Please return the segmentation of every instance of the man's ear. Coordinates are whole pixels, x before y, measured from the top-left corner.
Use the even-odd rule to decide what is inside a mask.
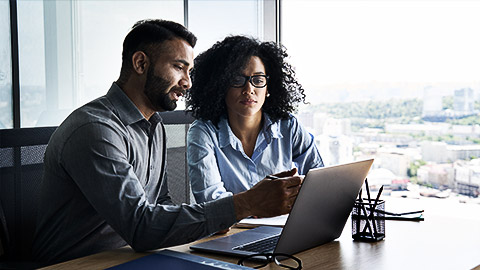
[[[143,52],[141,51],[136,51],[132,56],[132,58],[133,68],[138,75],[143,74],[148,70],[148,66],[150,63],[148,56]]]

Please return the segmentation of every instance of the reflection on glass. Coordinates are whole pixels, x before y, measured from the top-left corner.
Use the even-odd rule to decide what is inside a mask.
[[[21,127],[58,125],[74,109],[97,97],[104,95],[108,90],[112,82],[117,79],[120,71],[122,44],[125,36],[136,21],[150,18],[169,19],[183,24],[183,0],[159,1],[18,1],[19,41],[21,108]]]
[[[12,76],[11,69],[12,71],[10,32],[10,27],[9,1],[0,1],[0,129],[9,128],[13,128],[12,84]]]
[[[46,108],[46,92],[45,51],[44,22],[43,5],[42,1],[17,1],[18,30],[19,58],[20,99],[21,121],[21,127],[30,127],[34,126],[39,116]]]
[[[215,0],[196,0],[188,2],[188,24],[189,30],[193,32],[198,38],[197,44],[194,51],[196,55],[208,49],[215,43],[222,40],[229,35],[248,35],[263,40],[264,36],[264,0],[221,1]],[[184,109],[185,105],[183,101],[177,104],[179,109]]]
[[[253,36],[262,40],[263,38],[264,21],[263,0],[222,1],[212,0],[198,0],[194,1],[189,1],[189,9],[188,16],[189,28],[198,38],[198,42],[195,48],[196,55],[212,46],[216,42],[222,40],[228,35],[233,35],[240,34]]]

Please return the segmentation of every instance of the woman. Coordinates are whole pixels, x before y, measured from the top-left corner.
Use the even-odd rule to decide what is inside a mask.
[[[311,168],[322,167],[323,163],[312,137],[292,114],[299,102],[304,102],[305,96],[302,86],[296,81],[292,67],[284,61],[287,56],[286,50],[271,42],[260,42],[255,39],[243,36],[232,36],[226,38],[198,56],[195,60],[195,65],[192,75],[193,86],[187,93],[186,100],[188,108],[197,119],[190,127],[187,138],[187,154],[192,190],[197,202],[202,202],[212,200],[247,190],[268,175],[291,169],[295,165],[300,174],[306,174]]]

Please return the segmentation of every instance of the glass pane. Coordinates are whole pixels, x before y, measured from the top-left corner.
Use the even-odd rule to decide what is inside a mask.
[[[299,80],[303,84],[310,105],[302,108],[298,116],[315,136],[325,163],[331,165],[375,156],[375,162],[368,179],[370,184],[377,187],[383,184],[393,191],[412,189],[408,196],[420,197],[420,191],[431,187],[436,188],[424,193],[439,197],[460,194],[475,196],[479,194],[480,178],[477,173],[480,162],[480,90],[480,38],[478,34],[480,3],[476,1],[303,1],[283,0],[282,5],[282,42],[287,48]]]
[[[155,1],[120,1],[113,0],[109,1],[77,1],[78,18],[77,31],[78,35],[74,38],[79,50],[76,68],[78,76],[79,91],[77,92],[79,105],[87,102],[106,93],[113,81],[117,79],[120,73],[122,46],[124,38],[131,28],[134,23],[140,20],[149,18],[171,20],[183,24],[184,22],[183,0]]]
[[[197,36],[198,40],[195,50],[197,54],[211,47],[214,43],[223,39],[228,35],[240,34],[252,36],[263,40],[263,24],[264,20],[263,1],[259,0],[227,1],[209,0],[197,0],[188,2],[189,11],[188,18],[189,29]]]
[[[9,1],[0,1],[0,129],[9,128],[13,128],[13,118],[12,85],[12,68],[11,45],[10,24]]]
[[[21,127],[57,125],[74,109],[97,97],[104,95],[108,90],[112,82],[118,78],[120,71],[123,39],[135,22],[142,19],[157,18],[172,20],[183,24],[183,0],[154,1],[30,1],[18,0],[21,103]]]

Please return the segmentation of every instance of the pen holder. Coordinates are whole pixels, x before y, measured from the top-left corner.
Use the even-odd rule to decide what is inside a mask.
[[[368,199],[362,200],[357,199],[353,208],[351,217],[352,223],[352,236],[355,241],[360,241],[373,242],[381,240],[385,237],[385,216],[384,212],[385,208],[385,201],[379,199],[376,204],[374,201],[369,202]]]

